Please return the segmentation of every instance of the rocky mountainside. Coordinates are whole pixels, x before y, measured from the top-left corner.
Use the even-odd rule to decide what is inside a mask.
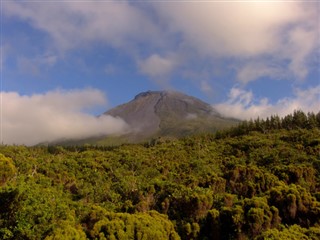
[[[131,127],[132,131],[127,137],[130,141],[137,141],[147,139],[151,137],[164,136],[178,137],[201,132],[211,132],[234,125],[239,122],[237,120],[224,118],[210,105],[194,97],[186,95],[182,93],[173,91],[148,91],[139,94],[131,101],[125,104],[116,107],[104,113],[104,114],[122,118]]]

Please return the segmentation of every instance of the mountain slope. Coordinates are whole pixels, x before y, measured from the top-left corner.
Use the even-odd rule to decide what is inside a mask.
[[[104,113],[104,114],[122,118],[131,127],[132,132],[127,136],[129,140],[134,142],[147,139],[151,137],[164,136],[171,136],[176,137],[203,132],[211,132],[234,125],[239,122],[237,120],[224,118],[213,108],[208,104],[194,97],[186,95],[182,93],[173,91],[148,91],[139,94],[130,102],[114,108]]]
[[[130,102],[120,105],[105,112],[100,116],[107,115],[122,118],[128,125],[130,130],[125,134],[120,135],[94,136],[84,139],[67,139],[54,142],[49,145],[82,145],[86,144],[95,145],[119,145],[125,143],[138,143],[160,137],[176,138],[191,135],[202,133],[212,133],[235,125],[240,122],[235,119],[223,118],[211,105],[191,96],[186,95],[182,93],[173,91],[147,91],[137,95]]]

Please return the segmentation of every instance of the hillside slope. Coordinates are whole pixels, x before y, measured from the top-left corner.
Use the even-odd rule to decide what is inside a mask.
[[[182,93],[173,91],[147,91],[139,94],[130,102],[114,108],[104,113],[104,114],[122,118],[131,127],[132,131],[127,137],[130,141],[135,142],[159,136],[164,136],[179,137],[197,133],[210,132],[214,132],[219,129],[221,129],[235,125],[238,121],[234,119],[228,119],[223,117],[210,105],[194,97],[186,95]]]

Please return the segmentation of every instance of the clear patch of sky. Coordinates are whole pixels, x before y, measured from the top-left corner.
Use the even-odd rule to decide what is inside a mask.
[[[5,91],[16,91],[22,94],[31,94],[43,89],[43,82],[35,82],[36,79],[46,79],[47,75],[46,71],[48,70],[44,59],[50,56],[52,49],[48,49],[50,39],[46,33],[33,29],[27,22],[14,18],[5,18],[4,16],[2,26],[2,43],[5,48],[2,77],[3,89]]]
[[[265,77],[264,77],[254,81],[248,83],[245,89],[250,90],[253,92],[255,100],[258,101],[262,99],[267,98],[270,104],[271,103],[275,103],[279,100],[284,98],[285,97],[289,97],[287,98],[293,97],[292,81],[288,80],[283,80],[285,79],[279,80],[272,79]]]
[[[26,55],[37,53],[48,47],[48,42],[51,38],[44,32],[38,30],[34,28],[27,22],[16,18],[10,17],[7,18],[3,17],[2,20],[3,21],[2,26],[2,42],[4,45],[8,44],[12,49],[19,53]]]

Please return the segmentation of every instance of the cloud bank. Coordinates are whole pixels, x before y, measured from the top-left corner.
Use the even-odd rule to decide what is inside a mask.
[[[63,2],[24,2],[8,1],[3,3],[5,16],[18,18],[28,22],[32,27],[47,33],[58,50],[63,52],[67,50],[91,46],[93,42],[98,42],[127,52],[136,63],[138,70],[152,79],[159,81],[159,74],[174,74],[175,70],[179,71],[183,66],[179,64],[173,64],[172,59],[163,55],[169,53],[185,60],[185,65],[191,64],[194,59],[208,62],[218,59],[226,59],[233,65],[236,72],[236,79],[244,84],[262,77],[304,79],[308,74],[310,70],[308,63],[319,47],[319,5],[315,2],[289,1],[200,1],[163,1],[136,3],[123,1]],[[154,65],[159,62],[158,68]],[[201,88],[201,80],[198,87]]]
[[[86,113],[84,111],[98,105],[106,104],[106,99],[104,95],[101,91],[93,89],[87,89],[85,90],[62,91],[60,90],[52,91],[42,94],[35,94],[31,96],[24,96],[14,92],[1,92],[1,116],[2,142],[5,144],[18,144],[33,145],[41,142],[52,141],[62,139],[77,139],[100,135],[115,134],[119,134],[128,131],[128,126],[122,119],[106,116],[96,117]]]
[[[243,120],[256,119],[257,117],[264,118],[269,117],[272,115],[277,115],[281,117],[292,113],[296,110],[302,110],[307,113],[308,112],[312,112],[316,113],[320,111],[320,84],[317,87],[304,90],[298,89],[294,90],[294,97],[290,98],[285,98],[278,100],[275,104],[270,103],[267,98],[262,99],[255,103],[254,94],[250,91],[246,91],[242,89],[235,87],[230,90],[229,95],[229,99],[225,102],[218,104],[212,106],[217,110],[223,115],[228,117],[232,117]]]
[[[313,52],[319,45],[319,23],[318,17],[319,5],[312,3],[277,1],[266,1],[210,2],[188,2],[154,2],[154,8],[166,23],[172,33],[180,33],[183,44],[198,51],[199,56],[206,56],[212,58],[228,58],[233,60],[238,72],[238,81],[245,83],[267,76],[279,77],[279,69],[296,78],[301,79],[305,78],[308,73],[307,61]]]

